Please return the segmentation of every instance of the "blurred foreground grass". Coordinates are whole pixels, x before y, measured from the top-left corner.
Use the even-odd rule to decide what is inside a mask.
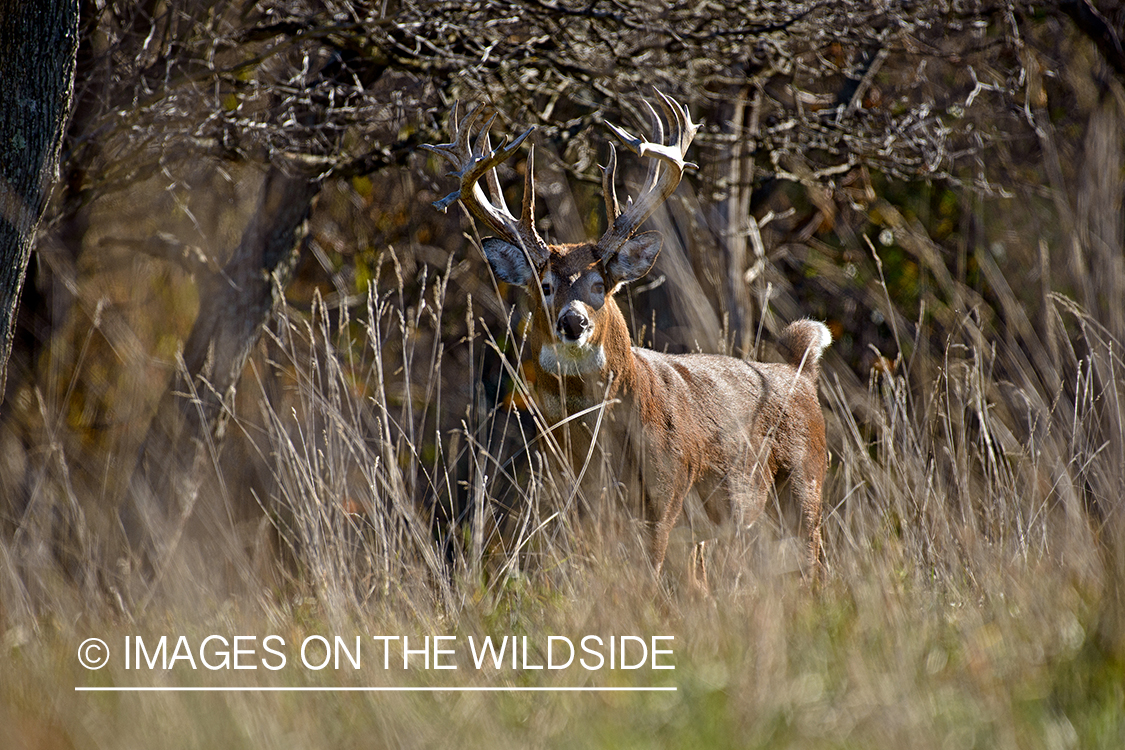
[[[1119,747],[1125,728],[1125,664],[1099,649],[1093,591],[1048,565],[1001,564],[985,591],[934,584],[926,572],[889,553],[838,574],[815,596],[793,576],[754,580],[703,603],[679,601],[660,608],[639,597],[607,569],[589,572],[575,601],[555,599],[528,615],[471,605],[456,617],[395,618],[374,613],[343,624],[317,620],[315,604],[303,616],[276,605],[244,611],[217,604],[210,612],[164,612],[132,622],[85,616],[71,622],[44,621],[36,633],[18,627],[5,633],[0,701],[7,747],[433,747],[639,747],[1070,748]],[[546,634],[659,634],[672,636],[674,671],[476,670],[465,652],[465,637],[529,632],[541,648],[529,662],[542,664]],[[107,668],[90,673],[76,659],[80,641],[96,635],[118,650],[125,637],[187,636],[195,644],[210,634],[283,635],[290,662],[280,671],[190,670],[183,661],[171,670],[124,670],[119,649]],[[298,665],[294,645],[316,632],[327,636],[457,635],[457,671],[411,670],[383,669],[382,654],[365,643],[362,667],[314,671]],[[675,693],[77,693],[74,686],[548,686],[583,685],[675,685]]]

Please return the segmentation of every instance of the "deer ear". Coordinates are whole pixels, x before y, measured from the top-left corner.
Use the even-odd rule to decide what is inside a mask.
[[[483,240],[483,251],[497,277],[504,282],[521,286],[527,285],[535,276],[534,270],[530,264],[527,256],[521,248],[500,238],[492,237]]]
[[[625,242],[617,253],[606,263],[606,271],[616,284],[632,282],[642,277],[651,270],[662,247],[662,237],[658,232],[650,231],[638,235]]]

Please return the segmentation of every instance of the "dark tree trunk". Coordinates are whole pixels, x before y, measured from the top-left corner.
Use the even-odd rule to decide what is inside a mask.
[[[193,509],[206,464],[217,455],[233,407],[236,385],[249,357],[291,277],[313,200],[322,186],[319,178],[289,173],[273,165],[263,181],[259,205],[238,246],[222,273],[200,280],[200,310],[184,348],[183,365],[164,394],[144,442],[132,481],[131,498],[121,514],[127,535],[136,547],[149,547],[158,560],[165,559]]]
[[[69,117],[61,148],[66,157],[60,165],[59,186],[53,211],[51,240],[37,247],[37,262],[28,264],[14,327],[11,356],[8,362],[8,393],[14,393],[32,374],[41,354],[47,349],[57,327],[65,320],[74,301],[70,279],[74,276],[90,224],[88,205],[94,197],[103,139],[89,137],[94,124],[115,99],[120,107],[123,94],[114,90],[115,76],[110,56],[98,48],[98,41],[112,24],[98,8],[99,0],[79,0],[79,39],[75,63],[74,84]],[[160,0],[138,0],[132,7],[131,30],[116,44],[118,60],[135,58],[148,36],[154,8]]]
[[[24,0],[0,0],[0,401],[3,397],[7,362],[10,354],[15,313],[36,231],[50,185],[56,178],[59,147],[70,104],[78,39],[78,0],[31,2]]]

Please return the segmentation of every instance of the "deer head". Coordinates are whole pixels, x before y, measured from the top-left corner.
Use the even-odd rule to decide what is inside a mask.
[[[683,159],[698,128],[682,105],[657,91],[669,131],[665,141],[664,123],[650,104],[654,141],[633,137],[625,130],[607,123],[612,133],[633,153],[651,160],[642,192],[622,209],[616,196],[616,151],[611,144],[607,165],[603,169],[602,185],[609,228],[597,242],[548,246],[534,229],[534,152],[528,156],[522,211],[517,221],[503,199],[494,167],[506,160],[532,131],[531,127],[512,142],[491,148],[488,132],[496,116],[489,119],[474,139],[471,132],[480,117],[480,107],[473,109],[460,124],[454,119],[455,140],[448,144],[424,147],[450,160],[461,187],[435,204],[441,211],[457,200],[500,235],[483,241],[483,250],[497,278],[508,283],[526,287],[538,301],[533,314],[531,346],[543,371],[560,376],[577,376],[614,366],[614,356],[629,345],[628,332],[612,296],[623,286],[646,275],[654,264],[663,244],[659,233],[636,231],[674,191],[689,163]],[[478,182],[486,176],[491,198],[487,197]]]

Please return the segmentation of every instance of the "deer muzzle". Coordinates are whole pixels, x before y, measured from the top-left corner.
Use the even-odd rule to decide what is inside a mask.
[[[579,308],[572,304],[566,306],[558,317],[556,326],[558,334],[563,341],[569,343],[577,343],[583,340],[591,327],[591,322],[588,316]]]

